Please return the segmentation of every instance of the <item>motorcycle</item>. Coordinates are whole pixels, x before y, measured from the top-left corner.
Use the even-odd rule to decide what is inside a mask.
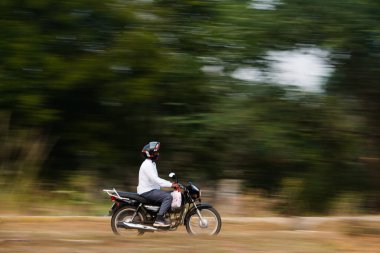
[[[216,209],[209,204],[201,202],[201,190],[190,181],[186,186],[179,182],[174,172],[168,175],[179,185],[181,194],[181,205],[177,208],[171,208],[166,214],[165,219],[171,225],[168,227],[154,227],[153,225],[160,207],[157,203],[153,203],[136,193],[117,191],[114,187],[112,190],[106,189],[102,190],[109,195],[113,203],[109,213],[111,217],[111,227],[114,234],[119,235],[142,235],[146,232],[175,231],[181,225],[185,225],[187,231],[189,235],[216,235],[220,232],[222,223],[221,218]]]

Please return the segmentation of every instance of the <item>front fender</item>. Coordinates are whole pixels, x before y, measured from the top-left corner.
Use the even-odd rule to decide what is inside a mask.
[[[184,220],[186,225],[187,220],[191,217],[189,216],[193,215],[196,211],[196,208],[201,209],[210,208],[212,208],[212,205],[205,203],[199,203],[201,204],[196,204],[196,207],[195,206],[191,207],[189,211],[186,214],[185,218]]]

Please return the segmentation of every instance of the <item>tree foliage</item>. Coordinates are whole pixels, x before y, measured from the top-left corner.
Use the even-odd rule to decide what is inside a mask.
[[[300,188],[297,199],[300,210],[326,211],[334,198],[345,192],[366,192],[366,206],[376,210],[380,209],[379,188],[379,139],[380,115],[378,98],[379,88],[379,2],[374,0],[326,1],[301,1],[297,0],[267,1],[267,8],[257,8],[258,1],[228,1],[158,0],[154,1],[94,0],[12,0],[1,1],[0,41],[0,110],[11,118],[2,134],[35,132],[42,136],[47,148],[43,165],[23,164],[26,172],[31,165],[38,173],[38,179],[59,183],[56,179],[79,170],[88,170],[134,182],[140,161],[139,151],[146,142],[154,139],[162,141],[162,166],[164,171],[175,166],[187,175],[195,175],[213,180],[225,177],[243,179],[246,186],[263,189],[270,194],[285,192],[289,182],[296,182]],[[304,47],[316,47],[328,51],[333,72],[321,93],[312,93],[290,86],[280,86],[274,82],[244,81],[232,77],[233,71],[246,66],[254,66],[270,74],[270,61],[265,55],[270,51],[291,50]],[[2,162],[0,178],[6,178],[20,172]],[[11,160],[18,156],[12,152],[3,152]]]

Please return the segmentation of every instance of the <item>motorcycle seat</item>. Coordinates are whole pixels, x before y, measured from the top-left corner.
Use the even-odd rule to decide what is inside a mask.
[[[142,203],[143,204],[150,204],[152,203],[140,195],[136,193],[128,192],[124,192],[118,191],[118,194],[123,198],[127,198],[136,200]]]

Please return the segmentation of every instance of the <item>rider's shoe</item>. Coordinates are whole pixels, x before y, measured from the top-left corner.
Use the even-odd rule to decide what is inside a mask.
[[[165,221],[164,218],[160,217],[157,217],[153,225],[155,227],[168,227],[171,225]]]

